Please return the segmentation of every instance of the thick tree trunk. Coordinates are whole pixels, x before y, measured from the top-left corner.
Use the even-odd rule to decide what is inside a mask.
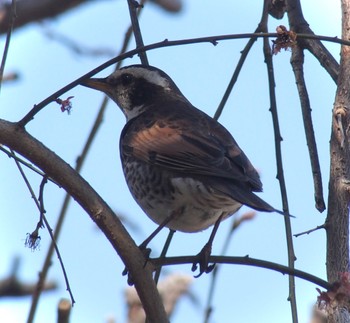
[[[330,145],[331,163],[329,187],[328,214],[326,222],[327,228],[327,275],[330,283],[339,279],[339,274],[343,272],[347,272],[349,268],[349,217],[350,185],[350,138],[349,134],[350,116],[350,47],[346,46],[342,46],[341,53],[340,72],[338,80],[338,86],[333,111],[332,128]],[[350,40],[350,0],[343,0],[342,3],[342,39]]]
[[[338,84],[335,101],[333,109],[330,148],[331,165],[330,170],[328,213],[326,222],[327,242],[327,276],[329,282],[339,281],[341,273],[345,273],[349,271],[349,212],[350,190],[350,109],[350,46],[342,46],[341,53],[340,70],[338,78]],[[327,311],[328,313],[327,322],[331,323],[336,322],[349,322],[349,302],[338,301],[336,298],[335,301],[328,304]],[[350,41],[350,0],[342,0],[342,38]]]

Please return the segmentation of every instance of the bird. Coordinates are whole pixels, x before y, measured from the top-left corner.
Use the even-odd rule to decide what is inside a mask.
[[[211,270],[207,260],[211,250],[211,244],[220,223],[245,205],[258,211],[285,213],[276,209],[254,193],[262,191],[262,183],[258,173],[246,155],[226,128],[207,114],[193,106],[170,77],[163,71],[153,66],[139,64],[127,66],[117,70],[105,78],[92,78],[84,80],[81,85],[103,92],[119,106],[126,118],[126,124],[121,132],[119,148],[122,166],[127,185],[134,199],[149,218],[159,225],[158,231],[165,226],[172,230],[191,233],[204,230],[214,225],[213,231],[207,244],[200,253],[206,259],[198,263],[201,265],[200,274]]]

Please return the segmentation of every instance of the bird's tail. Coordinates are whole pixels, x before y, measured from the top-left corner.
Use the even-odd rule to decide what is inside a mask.
[[[246,189],[241,188],[234,185],[229,186],[230,189],[228,193],[227,186],[221,187],[215,187],[223,193],[227,194],[233,199],[239,202],[244,205],[248,206],[258,211],[269,212],[275,212],[280,214],[284,216],[295,217],[287,212],[285,212],[277,209],[272,206],[256,195],[252,192]]]
[[[294,218],[295,217],[287,212],[282,211],[275,208],[256,195],[252,192],[242,192],[242,190],[236,190],[235,194],[231,194],[235,196],[233,198],[241,203],[250,207],[258,211],[271,212],[275,212],[280,214],[284,216],[292,217]]]

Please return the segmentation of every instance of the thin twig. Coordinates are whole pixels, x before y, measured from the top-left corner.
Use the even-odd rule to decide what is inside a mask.
[[[134,35],[136,44],[136,48],[140,48],[144,47],[141,30],[139,25],[138,16],[137,12],[143,7],[143,4],[139,4],[136,0],[127,0],[128,4],[130,17]],[[149,65],[146,53],[145,51],[140,51],[139,54],[140,59],[142,64],[147,65]]]
[[[0,70],[0,92],[3,79],[3,77],[6,61],[10,43],[12,32],[14,24],[16,17],[16,0],[12,0],[11,9],[11,17],[10,22],[8,28],[5,44],[4,51],[1,63]]]
[[[43,218],[45,215],[46,211],[44,205],[44,190],[45,186],[47,183],[47,176],[46,174],[43,178],[39,187],[39,193],[38,200],[39,204],[40,218],[40,222],[43,222]]]
[[[248,42],[245,47],[241,52],[241,56],[238,62],[234,72],[228,85],[221,101],[215,113],[213,119],[218,120],[230,95],[235,84],[237,80],[241,70],[250,50],[257,39],[257,37],[252,37]],[[255,31],[255,33],[259,33],[259,26]]]
[[[20,158],[15,154],[14,154],[10,151],[9,151],[2,146],[0,144],[0,150],[4,152],[9,158],[13,158],[20,163],[36,173],[42,176],[43,176],[47,175],[43,173],[43,172],[32,165],[24,160]],[[51,181],[51,182],[57,185],[58,185],[53,179],[49,178],[47,179]]]
[[[311,108],[307,89],[304,77],[303,67],[304,61],[304,54],[302,49],[298,46],[294,46],[292,49],[292,55],[291,62],[294,73],[299,94],[300,101],[302,112],[305,133],[309,154],[314,184],[314,189],[315,203],[316,209],[323,213],[326,207],[323,196],[322,176],[319,161],[317,148],[312,119],[311,112]]]
[[[40,213],[40,221],[38,222],[37,229],[41,226],[41,221],[43,221],[46,227],[51,238],[52,243],[54,244],[56,253],[60,263],[66,284],[67,291],[69,292],[71,299],[73,305],[75,303],[74,298],[70,286],[68,278],[63,261],[53,235],[52,230],[46,218],[44,209],[44,205],[37,199],[33,189],[32,188],[28,179],[26,176],[20,163],[15,159],[16,164],[31,195]],[[43,193],[44,185],[47,181],[47,177],[44,176],[41,183],[40,188],[40,200],[43,201]],[[28,323],[33,322],[34,316],[32,318],[29,314]],[[40,286],[40,290],[42,290],[44,286]],[[15,151],[11,151],[13,155]]]
[[[239,60],[235,70],[228,85],[223,97],[215,113],[213,119],[218,120],[228,99],[237,80],[240,72],[247,57],[253,45],[256,41],[258,37],[251,37],[245,47],[241,52],[241,56]],[[267,21],[268,13],[268,5],[266,0],[264,2],[261,19],[254,33],[256,34],[262,32],[262,26],[266,25],[265,21]]]
[[[246,58],[250,50],[257,39],[257,37],[251,37],[245,47],[241,53],[241,56],[234,72],[229,83],[222,99],[215,113],[214,117],[215,121],[219,119],[230,94],[237,80]],[[213,300],[217,277],[218,277],[219,266],[218,265],[214,268],[213,272],[208,295],[207,302],[205,309],[205,317],[204,322],[208,323],[213,310],[211,305]],[[262,31],[262,27],[266,25],[266,23],[268,16],[268,2],[264,1],[261,19],[254,33],[258,33]],[[222,255],[226,254],[227,249],[231,238],[235,229],[233,226],[226,239],[221,253]]]
[[[44,206],[40,203],[40,207],[41,217],[43,220],[51,238],[51,240],[54,246],[57,257],[59,260],[61,266],[65,281],[66,285],[66,289],[70,295],[72,306],[73,306],[75,302],[68,278],[62,258],[58,247],[56,243],[55,237],[54,237],[52,228],[51,228],[49,223],[47,220],[45,214],[41,212],[44,211]],[[40,186],[40,201],[42,201],[43,201],[43,193],[44,187],[46,180],[46,178],[44,177]],[[29,323],[33,321],[34,317],[34,315],[32,320],[30,320],[30,315],[27,322]],[[40,288],[41,290],[41,285]]]
[[[253,45],[257,39],[257,37],[251,37],[248,42],[244,48],[241,52],[241,56],[238,62],[234,72],[224,94],[224,95],[214,115],[214,119],[218,120],[230,95],[245,61]],[[205,317],[204,322],[208,323],[212,312],[212,304],[216,282],[218,276],[219,266],[217,265],[214,269],[211,277],[211,281],[207,301],[205,309]],[[221,254],[223,255],[225,254],[232,236],[233,230],[230,230],[224,244],[223,249]],[[261,30],[261,24],[264,19],[266,19],[267,11],[263,9],[262,17],[260,22],[254,33],[259,33]]]
[[[229,264],[242,265],[253,266],[272,270],[295,277],[297,277],[322,287],[328,290],[331,286],[331,284],[324,280],[307,272],[279,264],[263,260],[252,258],[248,256],[242,257],[215,256],[214,256],[209,256],[209,263],[224,264]],[[188,264],[192,264],[196,260],[196,256],[182,256],[178,257],[156,258],[151,258],[150,260],[153,265],[157,267],[160,266],[167,266]]]
[[[312,229],[296,234],[294,234],[294,237],[297,237],[307,234],[307,235],[311,233],[321,229],[325,229],[327,228],[326,224],[321,224],[323,225],[320,225]]]
[[[33,189],[32,188],[28,179],[24,172],[24,171],[21,165],[16,158],[15,160],[14,158],[17,167],[28,189],[31,195],[31,197],[34,201],[34,202],[39,210],[40,212],[40,204]],[[11,151],[12,155],[15,155],[15,153],[11,148]]]
[[[166,40],[131,50],[123,54],[109,60],[60,89],[49,96],[41,102],[33,107],[18,123],[19,126],[23,127],[34,118],[35,115],[42,110],[45,106],[54,101],[63,94],[81,83],[85,79],[89,78],[108,67],[118,62],[130,57],[143,51],[147,51],[162,48],[174,46],[186,45],[200,43],[210,43],[216,45],[218,41],[249,38],[255,37],[260,38],[278,37],[278,33],[246,33],[244,34],[238,34],[222,35],[189,39],[170,41]],[[298,34],[297,38],[314,39],[318,39],[350,46],[350,41],[342,40],[336,37],[323,36],[303,34]]]
[[[277,107],[275,88],[275,82],[272,57],[270,45],[266,37],[264,40],[264,53],[268,76],[270,101],[270,111],[272,115],[274,133],[275,149],[277,168],[277,178],[279,182],[282,202],[283,211],[289,214],[289,210],[287,192],[284,175],[282,156],[281,145],[282,137],[280,131]],[[286,216],[284,217],[288,256],[288,266],[293,270],[296,257],[294,251],[292,233],[290,217]],[[289,276],[289,299],[291,306],[292,317],[293,323],[297,323],[298,321],[296,297],[294,276]]]

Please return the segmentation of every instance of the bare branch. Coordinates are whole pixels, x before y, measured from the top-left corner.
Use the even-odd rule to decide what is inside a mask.
[[[270,102],[270,110],[272,117],[274,133],[275,149],[277,169],[277,178],[279,182],[283,209],[284,212],[289,213],[289,209],[286,184],[285,181],[282,157],[281,141],[283,140],[281,135],[278,116],[277,103],[275,89],[275,81],[272,57],[271,48],[267,38],[264,38],[264,43],[263,48],[268,77]],[[293,270],[295,267],[295,261],[296,259],[293,245],[293,241],[290,217],[284,217],[288,256],[288,266]],[[294,276],[289,276],[289,295],[288,300],[290,300],[293,323],[297,323],[298,321],[296,297],[295,284]],[[267,21],[265,27],[267,30]]]
[[[40,218],[35,229],[32,234],[29,234],[26,240],[26,244],[32,248],[36,248],[40,240],[39,229],[43,226],[44,222],[47,229],[59,260],[64,277],[66,283],[67,291],[69,292],[71,299],[73,305],[75,303],[74,299],[65,268],[59,249],[57,245],[50,226],[45,216],[44,199],[44,188],[47,181],[47,175],[44,176],[40,185],[40,191],[38,199],[37,199],[28,179],[25,174],[20,163],[15,159],[15,162],[34,201],[40,213]],[[33,294],[34,295],[44,289],[44,281],[39,281],[39,282]],[[34,318],[34,313],[30,312],[28,322],[32,322]],[[12,151],[13,155],[15,153]]]
[[[308,49],[325,69],[336,83],[338,78],[339,72],[339,65],[338,63],[323,44],[316,38],[305,38],[305,39],[298,37],[298,42],[300,47]],[[304,17],[301,7],[300,0],[286,0],[287,6],[288,17],[290,25],[290,29],[297,33],[308,34],[314,34]]]
[[[311,108],[307,89],[304,77],[303,65],[304,63],[304,54],[302,49],[297,45],[292,48],[292,55],[291,62],[293,69],[299,94],[302,112],[305,133],[309,154],[314,184],[314,188],[315,204],[317,210],[323,212],[326,208],[323,196],[323,191],[321,171],[319,161],[317,148],[313,125],[311,113]]]
[[[129,11],[130,17],[131,22],[134,35],[135,36],[136,48],[140,48],[144,47],[141,30],[139,25],[138,16],[138,11],[140,11],[143,6],[143,3],[139,4],[136,0],[127,0],[128,4]],[[142,64],[147,65],[149,65],[146,53],[145,51],[140,51],[139,54]]]
[[[40,168],[62,186],[82,207],[90,216],[94,222],[98,225],[121,258],[132,275],[135,285],[148,317],[151,322],[167,322],[167,318],[151,274],[150,265],[144,266],[144,259],[142,254],[128,233],[110,208],[85,180],[60,158],[16,124],[4,120],[0,120],[0,143],[4,144],[22,155]]]
[[[348,90],[350,86],[350,52],[348,47],[342,46],[341,51],[340,69],[334,106],[332,113],[332,125],[330,145],[330,155],[331,161],[329,187],[328,212],[326,221],[327,243],[327,277],[330,282],[337,281],[339,273],[349,272],[349,231],[350,175],[350,135],[348,130],[350,126],[350,94]],[[350,22],[349,18],[350,8],[350,0],[342,0],[342,37],[350,39]]]
[[[248,256],[242,257],[215,256],[210,256],[208,260],[212,263],[221,264],[227,264],[244,265],[251,266],[273,270],[281,273],[291,275],[302,279],[310,282],[326,289],[330,289],[332,285],[326,281],[320,278],[303,271],[297,269],[293,269],[288,266],[286,266],[271,262],[263,260],[252,258]],[[181,256],[179,257],[155,258],[151,258],[150,260],[156,267],[160,266],[164,266],[184,264],[192,264],[196,258],[196,256]]]
[[[326,229],[326,225],[324,224],[322,225],[320,225],[312,229],[296,234],[294,234],[294,237],[297,237],[307,234],[307,235],[318,230],[322,229]]]
[[[244,48],[241,52],[241,56],[238,62],[230,81],[218,107],[215,113],[213,119],[218,120],[221,115],[224,108],[235,84],[236,83],[241,70],[246,59],[250,51],[250,50],[257,39],[256,37],[250,39]],[[261,31],[259,27],[255,30],[255,34]]]

